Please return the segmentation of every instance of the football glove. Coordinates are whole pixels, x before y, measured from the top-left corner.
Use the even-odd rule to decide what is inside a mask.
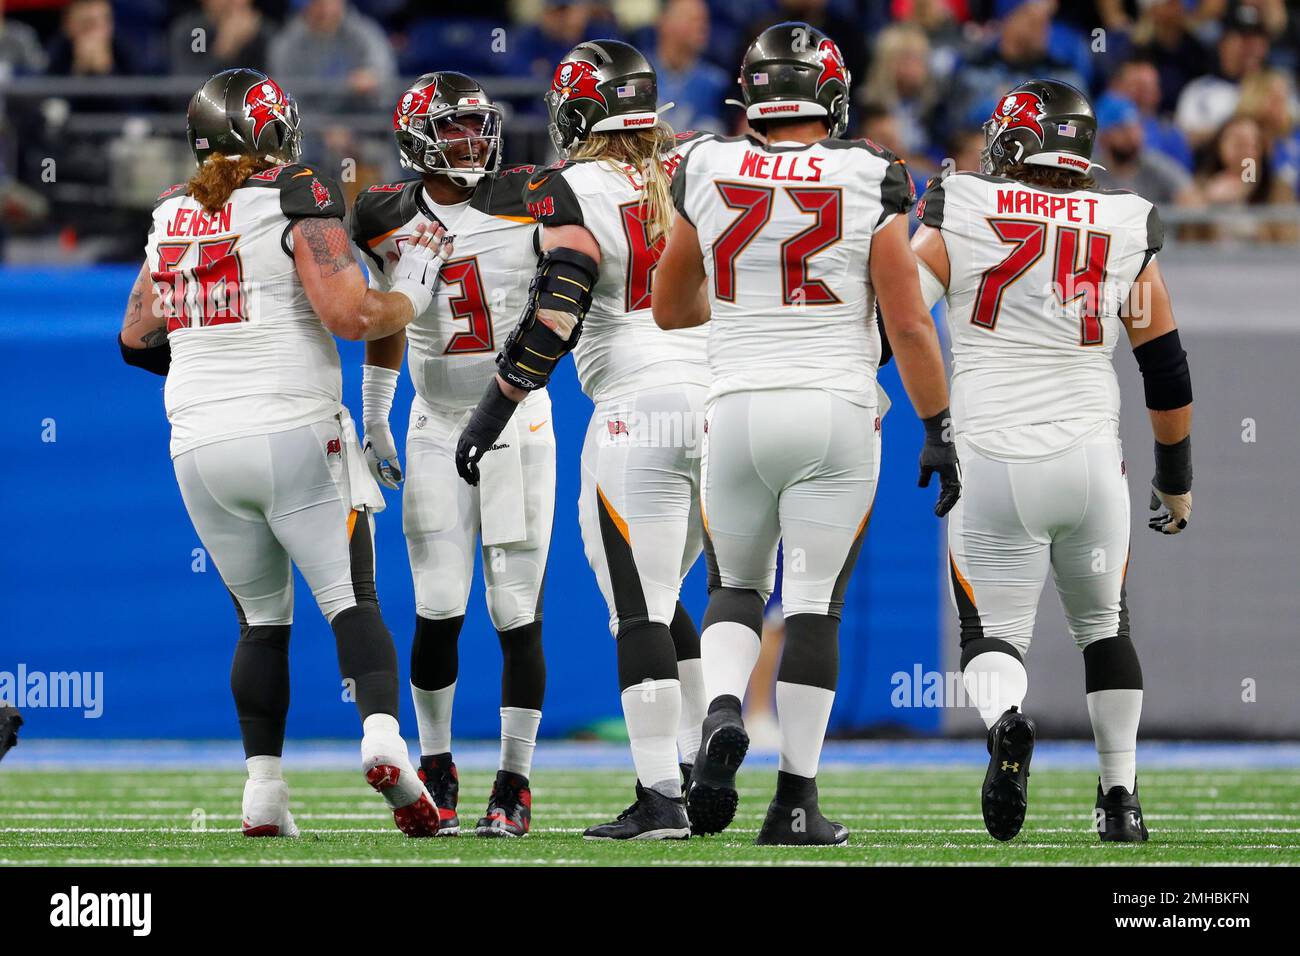
[[[1148,508],[1159,513],[1149,519],[1148,526],[1152,530],[1168,535],[1178,534],[1187,527],[1192,509],[1192,496],[1190,491],[1182,494],[1171,494],[1160,491],[1153,484]],[[1160,510],[1163,504],[1164,510]]]
[[[952,433],[950,411],[946,408],[935,415],[923,420],[926,434],[920,457],[920,471],[918,487],[929,487],[932,475],[938,473],[940,481],[940,494],[933,513],[938,517],[946,515],[959,500],[961,492],[961,473]]]
[[[396,370],[367,364],[363,366],[363,381],[362,388],[363,404],[362,417],[364,432],[363,452],[368,467],[375,479],[383,486],[396,491],[404,477],[389,422],[389,417],[399,374]]]
[[[417,317],[426,311],[436,290],[441,266],[452,255],[455,237],[447,234],[444,227],[439,223],[429,227],[422,224],[416,228],[416,233],[403,246],[403,250],[397,264],[393,267],[391,291],[404,294],[410,301]]]
[[[1159,512],[1148,520],[1149,529],[1168,535],[1178,534],[1187,527],[1191,511],[1191,490],[1193,474],[1190,453],[1190,435],[1173,444],[1155,443],[1155,474],[1153,479],[1149,510]],[[1160,511],[1162,504],[1165,510]]]
[[[478,486],[480,475],[478,463],[491,448],[508,423],[519,404],[501,392],[496,376],[493,376],[458,441],[455,456],[457,472],[471,486]]]

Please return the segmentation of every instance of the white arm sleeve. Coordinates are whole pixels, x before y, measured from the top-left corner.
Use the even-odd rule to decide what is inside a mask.
[[[927,309],[933,309],[938,302],[945,298],[947,290],[939,279],[928,266],[928,264],[917,258],[920,284],[924,302]]]

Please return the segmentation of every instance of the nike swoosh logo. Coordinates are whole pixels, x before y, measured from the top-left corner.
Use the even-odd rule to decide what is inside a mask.
[[[536,424],[530,424],[529,427],[530,432],[536,432],[546,424],[548,420],[544,420]]]
[[[290,178],[299,178],[305,176],[312,175],[314,170],[307,168]]]
[[[531,191],[536,189],[543,185],[548,181],[550,177],[548,176],[539,181],[534,183],[531,180],[528,184],[528,189]]]

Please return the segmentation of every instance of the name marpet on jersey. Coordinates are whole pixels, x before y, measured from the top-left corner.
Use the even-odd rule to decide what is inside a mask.
[[[134,936],[148,936],[151,931],[151,909],[152,899],[150,893],[82,893],[77,885],[73,885],[68,893],[57,893],[51,896],[50,925],[56,927],[130,927]]]
[[[1025,214],[1057,219],[1063,211],[1069,222],[1095,224],[1096,208],[1099,200],[1095,198],[1070,197],[1014,188],[999,188],[997,195],[997,214]],[[1087,219],[1082,218],[1080,205],[1087,206]]]
[[[232,203],[227,203],[219,213],[210,214],[205,211],[181,206],[166,226],[166,235],[171,236],[184,236],[199,237],[229,233],[231,229]]]
[[[747,149],[741,161],[739,176],[779,181],[820,182],[822,174],[822,157],[793,154],[766,154]]]

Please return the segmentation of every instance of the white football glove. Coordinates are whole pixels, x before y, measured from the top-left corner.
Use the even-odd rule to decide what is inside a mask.
[[[453,254],[454,236],[448,235],[441,224],[436,224],[431,227],[422,224],[416,227],[416,233],[403,246],[402,254],[393,269],[391,291],[403,294],[410,300],[416,316],[421,315],[428,307],[436,290],[441,266]]]
[[[1192,496],[1190,491],[1183,494],[1170,494],[1157,490],[1153,484],[1149,505],[1150,511],[1158,511],[1163,504],[1164,510],[1149,519],[1148,525],[1151,529],[1167,535],[1178,534],[1187,527],[1192,509]]]
[[[389,417],[399,375],[396,370],[367,364],[363,366],[362,400],[362,418],[364,431],[363,452],[368,467],[375,479],[383,486],[395,490],[399,489],[403,476],[389,422]]]

